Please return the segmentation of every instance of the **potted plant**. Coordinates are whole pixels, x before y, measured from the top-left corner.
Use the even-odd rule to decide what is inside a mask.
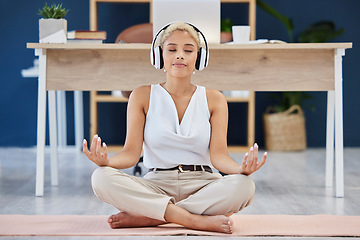
[[[61,4],[53,4],[50,6],[46,3],[44,7],[40,9],[38,14],[44,18],[39,20],[39,43],[66,43],[67,39],[67,19],[63,19],[69,10],[64,9]]]
[[[265,140],[265,145],[268,150],[304,150],[306,147],[306,140],[305,119],[302,108],[303,106],[303,100],[310,99],[312,95],[302,92],[283,92],[271,95],[277,100],[278,104],[273,106],[268,107],[263,117],[264,122]],[[344,32],[343,28],[336,30],[335,24],[330,21],[321,21],[313,24],[299,34],[296,42],[309,43],[319,43],[329,41],[339,36]],[[289,42],[294,42],[293,30],[294,26],[292,20],[265,3],[261,0],[257,0],[257,5],[262,9],[277,19],[286,27],[289,38]],[[314,106],[310,105],[310,109],[314,110]]]
[[[232,26],[235,24],[228,18],[221,20],[221,34],[220,39],[221,37],[221,43],[231,42],[232,40]]]

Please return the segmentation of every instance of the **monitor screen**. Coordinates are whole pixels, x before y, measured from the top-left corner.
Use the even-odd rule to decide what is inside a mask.
[[[181,21],[190,23],[197,27],[205,36],[208,43],[220,43],[220,0],[153,0],[153,35],[155,36],[158,31],[166,25],[172,22]]]

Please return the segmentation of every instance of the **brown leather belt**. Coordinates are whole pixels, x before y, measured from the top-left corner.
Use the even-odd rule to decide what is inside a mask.
[[[153,171],[172,171],[177,170],[180,172],[200,171],[205,171],[211,173],[212,173],[212,169],[208,166],[204,165],[178,165],[178,166],[171,168],[164,169],[162,168],[152,168],[148,170]]]

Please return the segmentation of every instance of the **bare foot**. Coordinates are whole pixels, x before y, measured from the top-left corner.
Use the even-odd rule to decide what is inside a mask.
[[[176,223],[181,225],[187,228],[199,230],[219,232],[223,233],[227,233],[231,234],[232,232],[233,222],[230,218],[223,215],[210,216],[193,214],[182,208],[174,204],[170,203],[167,208],[165,212],[165,216],[164,217],[167,222]]]
[[[192,225],[188,227],[190,228],[200,230],[211,231],[232,234],[233,220],[223,215],[213,216],[194,215],[194,216],[192,223]]]
[[[165,223],[167,223],[162,221],[149,218],[144,216],[132,214],[127,212],[119,212],[118,214],[112,215],[108,218],[108,222],[111,228],[115,229],[116,228],[121,228],[138,227],[157,226]]]

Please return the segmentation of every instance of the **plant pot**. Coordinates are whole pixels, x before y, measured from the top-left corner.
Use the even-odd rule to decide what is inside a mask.
[[[40,19],[39,22],[39,42],[42,43],[66,43],[67,41],[67,20],[65,19]]]
[[[264,122],[265,140],[265,146],[267,150],[278,151],[298,151],[306,149],[306,139],[305,118],[302,110],[299,105],[294,105],[285,111],[280,113],[270,113],[271,109],[269,107],[263,117]]]
[[[221,32],[221,37],[220,35],[221,41],[221,43],[231,42],[232,40],[232,33],[230,32]]]

